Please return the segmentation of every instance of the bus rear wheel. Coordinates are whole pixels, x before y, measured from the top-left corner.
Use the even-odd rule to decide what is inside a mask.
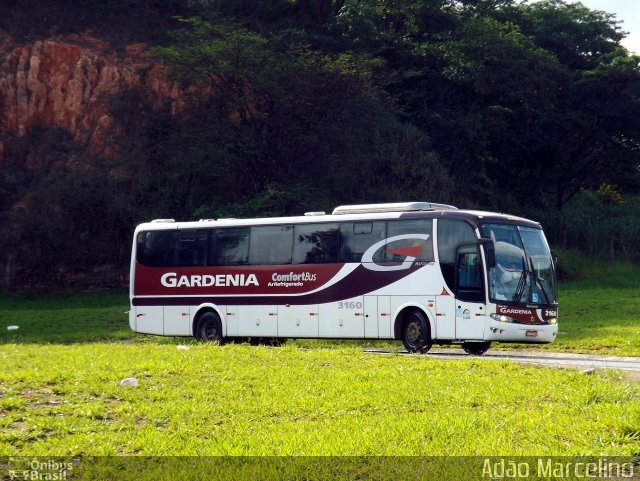
[[[463,342],[462,345],[463,350],[468,354],[473,355],[481,355],[487,352],[492,344],[489,340],[485,342]]]
[[[407,316],[403,324],[402,337],[403,343],[408,352],[413,353],[425,353],[429,351],[432,345],[432,342],[429,329],[429,324],[425,316],[421,311],[413,310]]]
[[[200,316],[196,324],[195,337],[199,340],[205,342],[216,342],[221,343],[222,339],[222,331],[220,319],[216,313],[212,312],[206,312]]]

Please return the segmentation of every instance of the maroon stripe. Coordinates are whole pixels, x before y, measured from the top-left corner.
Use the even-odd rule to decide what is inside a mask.
[[[199,305],[205,303],[211,303],[227,305],[308,305],[335,302],[366,294],[387,286],[422,268],[424,266],[412,266],[411,268],[397,271],[371,271],[360,265],[350,274],[336,283],[317,292],[298,296],[286,295],[273,295],[258,297],[251,295],[234,296],[218,295],[205,295],[196,297],[176,296],[168,296],[149,298],[134,297],[131,303],[135,306],[184,305]]]

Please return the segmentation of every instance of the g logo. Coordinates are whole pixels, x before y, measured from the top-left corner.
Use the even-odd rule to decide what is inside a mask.
[[[429,239],[430,235],[426,234],[404,234],[385,239],[376,243],[364,252],[361,261],[364,267],[373,271],[395,271],[409,269],[423,248],[423,245],[412,246],[386,250],[386,252],[399,255],[405,255],[404,261],[398,265],[381,265],[376,263],[373,259],[374,254],[382,247],[396,241],[412,239],[425,241]]]

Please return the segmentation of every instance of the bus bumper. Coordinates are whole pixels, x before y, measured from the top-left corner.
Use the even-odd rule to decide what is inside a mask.
[[[136,308],[133,306],[131,306],[129,312],[129,323],[130,327],[133,332],[136,332]]]
[[[505,323],[491,319],[485,331],[485,340],[503,342],[532,343],[548,343],[552,342],[556,339],[558,328],[558,324],[550,325],[546,324],[540,325],[535,325],[512,323]]]

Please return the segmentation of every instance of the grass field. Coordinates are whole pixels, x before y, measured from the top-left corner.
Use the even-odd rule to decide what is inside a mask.
[[[115,455],[124,454],[169,455],[476,455],[631,454],[640,452],[640,401],[637,388],[611,372],[587,376],[577,371],[522,367],[506,362],[484,363],[476,360],[444,361],[417,356],[376,356],[351,348],[301,350],[297,346],[275,347],[188,345],[185,351],[170,343],[124,343],[98,342],[48,345],[6,344],[2,349],[0,440],[4,454],[61,455]],[[138,387],[121,388],[118,381],[129,376],[139,379]]]
[[[204,345],[191,340],[143,336],[129,332],[126,294],[102,294],[43,300],[0,298],[0,455],[242,455],[246,456],[549,455],[640,455],[640,386],[611,371],[587,375],[577,371],[520,366],[504,362],[483,363],[473,358],[453,361],[402,355],[377,356],[362,351],[363,343],[300,341],[278,348],[239,345]],[[560,338],[547,349],[640,356],[640,328],[635,321],[640,305],[634,273],[619,271],[607,287],[592,281],[578,281],[561,286]],[[138,387],[119,387],[120,379],[137,377]],[[8,325],[19,325],[19,330],[6,331]]]

